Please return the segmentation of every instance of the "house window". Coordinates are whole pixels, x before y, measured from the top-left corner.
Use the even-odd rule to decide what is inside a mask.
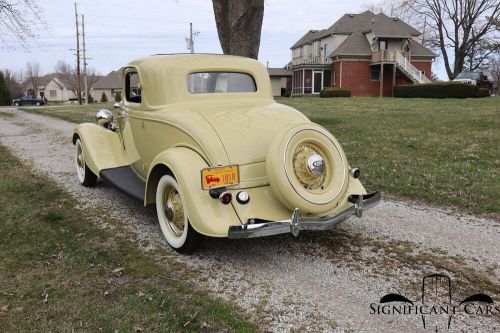
[[[302,55],[303,57],[307,57],[308,55],[308,45],[304,45],[302,49]]]
[[[371,69],[371,79],[372,81],[376,81],[380,80],[380,71],[377,69]]]
[[[332,79],[333,85],[331,86],[335,86],[336,84],[336,73],[334,70],[332,73]]]
[[[116,93],[117,94],[121,94],[121,89],[111,89],[111,96],[114,97]]]
[[[57,97],[57,91],[55,90],[50,90],[49,92],[49,96],[52,97]]]
[[[292,89],[294,94],[302,94],[302,70],[298,70],[293,72],[293,81],[292,79],[293,85],[293,89]]]
[[[311,94],[312,92],[312,70],[306,70],[308,69],[304,70],[304,93],[307,94]]]
[[[323,88],[331,87],[332,86],[331,81],[332,75],[332,71],[330,70],[324,70],[323,73]]]
[[[313,44],[313,48],[312,53],[313,51],[313,57],[317,57],[319,54],[319,42],[317,41],[316,40]]]
[[[386,40],[379,40],[379,50],[384,50],[388,49],[388,41]]]

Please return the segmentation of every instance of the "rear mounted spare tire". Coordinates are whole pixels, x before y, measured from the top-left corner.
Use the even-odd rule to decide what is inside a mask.
[[[345,154],[337,140],[325,128],[313,123],[298,125],[278,133],[273,140],[267,154],[266,167],[272,191],[281,202],[288,208],[292,210],[297,208],[304,213],[324,214],[335,208],[346,190],[348,182],[348,164]]]

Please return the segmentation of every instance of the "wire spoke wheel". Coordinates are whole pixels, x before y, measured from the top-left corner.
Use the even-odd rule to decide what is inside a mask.
[[[77,177],[81,185],[88,187],[94,186],[97,181],[97,177],[88,167],[86,163],[85,155],[82,141],[78,138],[75,143],[76,148],[75,161]]]
[[[156,193],[156,206],[158,218],[161,230],[168,244],[177,251],[183,253],[191,253],[197,248],[199,235],[191,226],[188,217],[182,189],[174,177],[168,174],[161,177],[158,183]]]
[[[324,154],[315,146],[311,144],[302,144],[297,147],[294,152],[292,158],[293,167],[295,175],[304,188],[310,191],[314,191],[323,189],[325,184],[327,180],[328,172],[326,164],[323,165],[323,170],[321,174],[316,175],[312,171],[308,166],[308,161],[311,157],[316,155],[320,157],[323,162],[325,159]]]
[[[184,211],[181,198],[179,193],[172,186],[168,186],[165,190],[163,195],[164,201],[163,207],[165,211],[165,224],[169,227],[173,234],[180,238],[183,232],[185,227],[184,222]]]

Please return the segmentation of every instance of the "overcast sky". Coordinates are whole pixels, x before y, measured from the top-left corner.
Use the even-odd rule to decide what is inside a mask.
[[[135,58],[158,53],[168,53],[187,52],[185,39],[189,34],[189,23],[193,22],[194,30],[201,32],[195,40],[195,52],[221,53],[211,0],[146,0],[131,1],[101,0],[81,0],[77,2],[79,14],[85,14],[85,26],[87,53],[89,66],[94,68],[101,74],[105,74],[126,64]],[[334,1],[330,0],[266,0],[259,59],[265,66],[268,61],[270,67],[283,67],[290,59],[290,46],[302,36],[307,30],[327,28],[345,13],[359,13],[365,0]],[[39,30],[40,38],[29,50],[0,47],[0,68],[23,69],[27,61],[39,61],[44,73],[52,72],[55,64],[59,59],[75,64],[75,57],[70,49],[75,47],[75,21],[73,1],[39,0],[49,27],[47,31]],[[432,68],[441,78],[445,77],[440,60]]]

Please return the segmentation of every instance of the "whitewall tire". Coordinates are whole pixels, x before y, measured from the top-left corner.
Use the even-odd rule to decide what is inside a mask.
[[[183,253],[190,253],[194,251],[198,243],[199,235],[190,225],[187,213],[183,194],[181,189],[175,178],[170,175],[164,175],[158,182],[156,194],[156,206],[159,223],[163,234],[168,244],[177,251]]]
[[[87,187],[91,187],[95,185],[97,180],[97,176],[89,169],[86,163],[84,152],[83,145],[80,139],[78,138],[75,144],[76,151],[75,158],[75,163],[77,175],[80,184]]]

